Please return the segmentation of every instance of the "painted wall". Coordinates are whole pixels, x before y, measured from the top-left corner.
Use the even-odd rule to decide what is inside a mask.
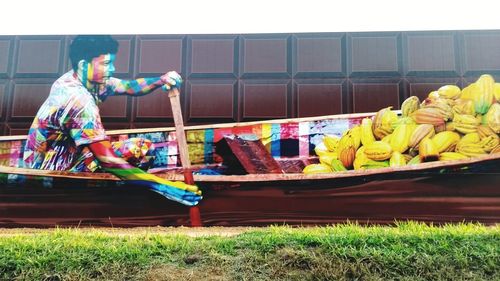
[[[396,110],[407,96],[416,95],[423,98],[431,91],[445,84],[455,84],[462,88],[475,80],[480,74],[490,73],[500,82],[500,30],[484,31],[369,32],[351,33],[310,33],[207,35],[120,35],[114,37],[121,43],[116,63],[117,77],[125,79],[157,75],[175,69],[185,78],[182,99],[185,122],[190,125],[199,124],[300,117],[346,113],[375,111],[391,104]],[[47,96],[52,82],[69,69],[68,48],[72,36],[0,36],[0,134],[7,135],[26,134],[37,109]],[[109,99],[100,107],[106,129],[116,129],[169,126],[173,124],[168,96],[158,91],[142,98],[114,97]]]

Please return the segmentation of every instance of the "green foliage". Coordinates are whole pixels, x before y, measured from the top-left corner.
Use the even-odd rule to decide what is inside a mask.
[[[346,224],[327,227],[298,227],[276,226],[251,230],[238,235],[226,237],[220,236],[190,237],[186,235],[139,231],[109,232],[97,229],[60,229],[29,232],[21,230],[0,235],[0,280],[198,280],[202,279],[211,280],[500,280],[500,226],[485,226],[477,224],[463,224],[435,226],[405,221],[393,227],[383,226],[361,226],[354,224]]]

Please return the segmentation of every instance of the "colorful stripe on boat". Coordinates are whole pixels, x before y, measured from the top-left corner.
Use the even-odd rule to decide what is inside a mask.
[[[226,135],[252,135],[261,141],[272,156],[276,158],[285,157],[301,157],[306,158],[314,154],[313,150],[315,146],[320,143],[325,134],[341,136],[344,131],[360,123],[365,116],[355,118],[333,119],[299,122],[277,123],[266,123],[226,128],[215,128],[192,130],[186,130],[186,137],[192,164],[207,164],[214,163],[220,159],[214,159],[215,144]],[[144,138],[153,142],[155,159],[152,168],[166,168],[179,167],[179,153],[175,131],[169,132],[157,132],[122,134],[109,136],[111,141],[126,140],[132,138]],[[0,165],[7,166],[20,166],[24,147],[22,140],[0,142]]]

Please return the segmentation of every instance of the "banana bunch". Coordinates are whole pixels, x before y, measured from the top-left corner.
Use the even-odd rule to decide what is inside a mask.
[[[303,173],[322,173],[346,171],[351,169],[358,170],[394,167],[417,164],[432,161],[455,161],[488,154],[500,153],[500,83],[496,83],[491,75],[486,74],[480,76],[475,82],[462,89],[454,85],[445,85],[435,91],[431,91],[421,103],[418,97],[412,96],[402,102],[400,117],[390,106],[380,110],[371,118],[363,118],[360,123],[345,131],[341,137],[325,135],[322,142],[313,149],[319,157],[319,164],[313,164],[306,166]]]

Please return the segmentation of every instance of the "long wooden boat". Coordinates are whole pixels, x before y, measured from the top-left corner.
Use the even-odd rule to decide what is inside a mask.
[[[436,223],[471,221],[492,224],[500,222],[500,153],[461,160],[432,162],[395,168],[386,168],[307,175],[299,172],[305,165],[314,161],[313,147],[327,134],[338,135],[374,113],[364,113],[304,118],[186,127],[186,133],[192,165],[199,168],[216,166],[218,162],[215,146],[227,135],[250,136],[259,140],[286,173],[215,175],[194,174],[194,179],[203,191],[204,198],[198,206],[203,226],[225,225],[229,226],[282,224],[303,225],[322,225],[350,221],[391,224],[398,220],[414,220]],[[107,226],[174,226],[191,224],[190,208],[166,199],[160,195],[142,188],[127,185],[111,174],[103,173],[77,173],[17,168],[21,165],[25,136],[0,136],[0,227]],[[133,137],[144,137],[154,141],[156,158],[151,172],[171,180],[184,180],[179,166],[175,128],[144,129],[108,131],[112,140],[121,140]]]

